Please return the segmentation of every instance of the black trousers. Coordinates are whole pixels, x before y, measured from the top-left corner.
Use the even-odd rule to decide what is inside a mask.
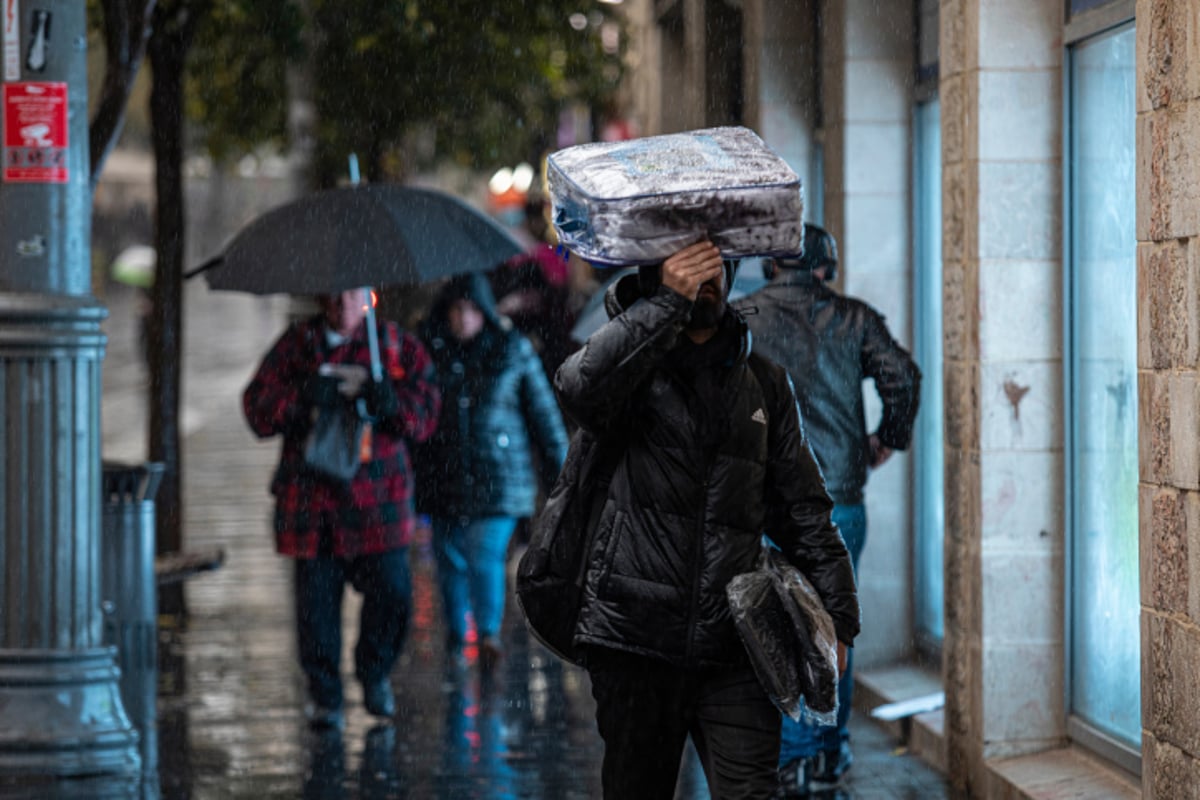
[[[605,746],[601,780],[606,800],[672,800],[686,739],[690,735],[701,760],[713,800],[766,799],[776,790],[781,716],[762,690],[749,665],[733,670],[682,670],[661,660],[595,647],[587,655],[599,730]]]
[[[365,685],[388,676],[400,652],[407,630],[411,605],[411,582],[407,547],[379,554],[346,559],[323,556],[313,559],[296,559],[295,598],[300,663],[307,678],[310,697],[313,702],[330,709],[342,708],[343,692],[340,671],[342,644],[342,602],[345,583],[349,583],[363,595],[358,638],[354,651],[355,674]]]

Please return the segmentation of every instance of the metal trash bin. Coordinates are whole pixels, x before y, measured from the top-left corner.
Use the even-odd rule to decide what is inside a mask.
[[[140,734],[143,774],[157,774],[157,591],[155,573],[155,507],[153,499],[163,475],[162,463],[148,463],[136,466],[110,462],[102,462],[101,598],[104,613],[103,642],[116,647],[122,700],[128,716]]]

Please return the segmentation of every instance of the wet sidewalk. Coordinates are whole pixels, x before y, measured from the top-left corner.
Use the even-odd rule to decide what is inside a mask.
[[[258,360],[284,326],[287,301],[209,292],[199,285],[188,285],[185,315],[184,438],[185,546],[189,549],[223,548],[225,566],[188,580],[186,593],[190,617],[184,630],[162,630],[159,705],[159,782],[163,798],[445,798],[530,798],[550,800],[600,797],[599,766],[602,753],[586,673],[559,661],[530,640],[510,598],[504,633],[505,656],[492,679],[483,679],[472,655],[466,671],[446,671],[442,650],[443,637],[427,530],[412,549],[415,616],[405,651],[392,676],[399,709],[395,725],[379,725],[362,710],[360,687],[351,679],[350,644],[344,648],[343,672],[347,681],[347,719],[344,733],[313,734],[303,720],[304,689],[295,655],[290,562],[274,555],[270,531],[271,499],[266,488],[277,458],[278,440],[257,441],[242,420],[239,396]],[[106,460],[143,461],[145,374],[140,362],[131,295],[115,286],[105,299],[111,308],[109,352],[104,365],[103,450]],[[883,731],[859,714],[852,730],[857,762],[836,798],[947,798],[941,777],[918,760],[899,751]],[[689,761],[683,770],[679,799],[707,798],[699,768]],[[359,602],[349,589],[344,608],[347,643],[354,640]]]

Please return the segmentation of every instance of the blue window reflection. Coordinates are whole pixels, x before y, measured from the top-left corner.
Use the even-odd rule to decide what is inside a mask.
[[[1071,417],[1070,644],[1070,702],[1072,714],[1091,726],[1135,748],[1140,744],[1140,654],[1139,626],[1135,176],[1135,31],[1131,26],[1075,45],[1070,54],[1069,312]]]

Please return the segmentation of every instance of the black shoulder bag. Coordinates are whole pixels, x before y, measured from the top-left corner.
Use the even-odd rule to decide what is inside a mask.
[[[611,479],[623,451],[621,441],[599,441],[591,434],[579,428],[572,437],[566,460],[541,512],[534,520],[530,542],[518,565],[516,580],[516,595],[529,629],[540,642],[562,659],[578,665],[584,656],[573,640],[581,605],[588,558]]]
[[[361,465],[360,450],[367,422],[361,401],[340,398],[336,404],[318,407],[316,418],[304,444],[303,457],[308,469],[324,478],[347,484],[352,481]]]
[[[345,398],[335,390],[339,379],[331,375],[321,375],[315,379],[329,382],[334,401],[317,407],[315,419],[304,443],[303,456],[306,467],[315,474],[327,480],[347,485],[352,482],[361,465],[361,448],[367,426],[371,421],[363,398]],[[371,349],[371,375],[381,374],[377,345]],[[319,346],[315,334],[311,334],[314,348]]]

